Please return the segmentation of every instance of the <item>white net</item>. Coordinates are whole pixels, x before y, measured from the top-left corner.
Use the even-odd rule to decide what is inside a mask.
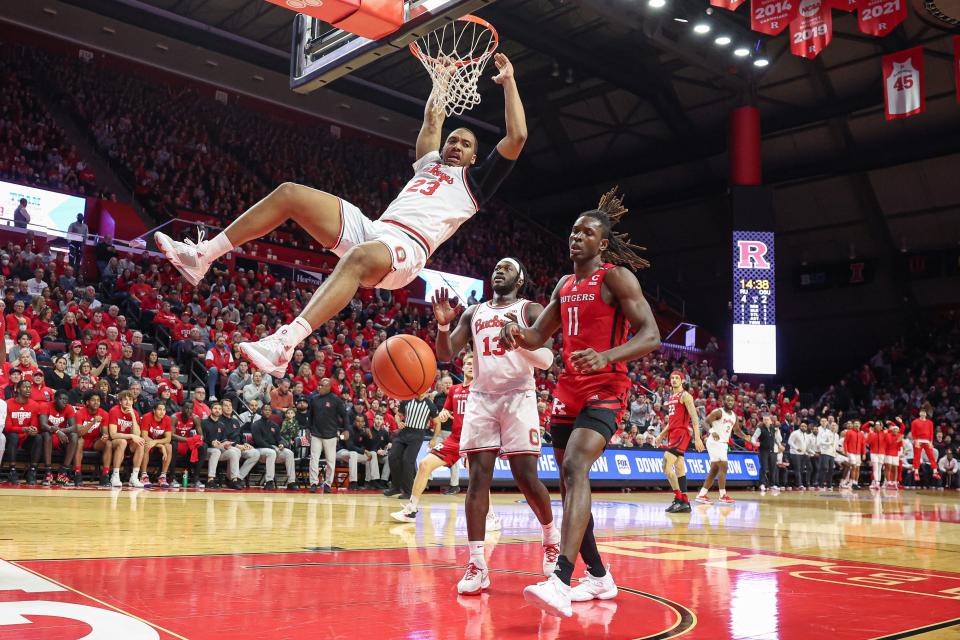
[[[423,64],[433,83],[434,106],[436,110],[445,110],[447,116],[461,114],[480,103],[481,97],[477,89],[477,83],[487,63],[497,47],[498,35],[494,27],[482,19],[467,15],[419,38],[410,45],[410,50]]]

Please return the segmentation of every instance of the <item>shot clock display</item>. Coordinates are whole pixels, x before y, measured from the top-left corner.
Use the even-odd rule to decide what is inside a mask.
[[[776,321],[774,233],[763,231],[733,231],[733,369],[735,373],[776,374]]]

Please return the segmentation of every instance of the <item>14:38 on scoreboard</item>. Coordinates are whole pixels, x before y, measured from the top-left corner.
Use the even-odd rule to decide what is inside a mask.
[[[733,369],[735,373],[776,374],[776,325],[774,232],[765,231],[733,231],[733,271],[732,304],[733,314],[732,341]]]

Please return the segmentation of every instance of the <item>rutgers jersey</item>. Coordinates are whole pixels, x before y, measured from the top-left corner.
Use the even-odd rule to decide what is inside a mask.
[[[47,410],[47,421],[48,425],[56,429],[60,429],[69,418],[75,417],[75,408],[71,405],[67,404],[62,412],[58,412],[52,403]]]
[[[178,436],[188,438],[195,427],[192,414],[189,421],[185,421],[180,412],[176,413],[176,425],[174,428],[174,433]]]
[[[443,408],[450,412],[453,416],[453,420],[450,437],[458,440],[462,429],[467,401],[470,391],[470,387],[463,384],[458,384],[451,387],[446,398]]]
[[[151,411],[143,416],[141,424],[141,430],[146,433],[151,440],[159,440],[163,438],[165,433],[171,432],[172,428],[171,421],[169,416],[164,415],[158,423],[153,412]]]
[[[525,311],[528,301],[520,298],[512,304],[502,307],[495,307],[489,302],[480,303],[474,311],[471,328],[473,339],[474,367],[475,377],[470,390],[482,393],[499,394],[535,390],[534,366],[523,358],[517,350],[509,351],[500,344],[500,329],[508,322],[507,313],[513,313],[522,327],[527,327]]]
[[[612,364],[602,370],[587,374],[579,374],[570,361],[573,353],[585,349],[593,349],[598,352],[604,352],[627,341],[627,322],[619,308],[603,301],[601,291],[605,277],[616,265],[604,264],[595,273],[581,281],[577,281],[574,275],[568,276],[561,286],[559,293],[563,334],[563,357],[565,374],[574,375],[594,375],[604,373],[626,373],[627,369],[626,364],[622,362]]]
[[[39,427],[39,414],[43,412],[40,405],[32,400],[29,400],[25,403],[21,403],[14,398],[6,400],[7,408],[6,431],[11,432],[20,432],[27,427]]]
[[[106,411],[98,408],[94,414],[90,414],[87,406],[82,406],[76,411],[75,420],[78,426],[90,421],[98,417],[100,418],[99,422],[94,422],[89,430],[83,437],[89,440],[101,437],[101,428],[106,430],[109,417]]]
[[[711,423],[710,433],[718,435],[720,442],[725,443],[729,441],[737,421],[737,415],[733,412],[728,412],[724,409],[721,409],[721,418]],[[681,402],[680,406],[683,407],[683,411],[686,412],[686,408]]]
[[[122,408],[118,405],[109,410],[109,424],[113,424],[117,425],[117,433],[129,434],[133,433],[133,429],[135,422],[135,418],[127,414],[122,413]],[[131,410],[132,414],[138,419],[139,418],[135,410]]]
[[[412,235],[425,246],[427,257],[441,244],[454,234],[459,227],[477,213],[479,205],[467,182],[466,167],[443,165],[439,152],[432,150],[413,164],[415,174],[378,220],[393,225]]]
[[[667,429],[671,431],[674,430],[686,430],[690,429],[691,419],[686,406],[682,401],[683,391],[678,394],[671,394],[664,404],[668,417]]]

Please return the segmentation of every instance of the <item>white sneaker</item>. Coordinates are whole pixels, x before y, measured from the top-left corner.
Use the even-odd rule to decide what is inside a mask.
[[[571,588],[570,598],[572,602],[584,602],[595,599],[602,600],[608,600],[616,597],[618,590],[608,566],[605,576],[598,578],[592,575],[587,571],[584,578],[581,579],[578,585]]]
[[[131,474],[129,481],[129,485],[133,488],[143,488],[144,484],[135,475]]]
[[[502,526],[501,521],[497,513],[492,511],[488,511],[486,518],[485,526],[485,530],[488,532],[500,531]]]
[[[478,595],[484,590],[489,589],[490,583],[488,569],[485,567],[481,568],[471,561],[467,566],[466,572],[458,583],[457,588],[458,593],[462,595]]]
[[[202,280],[209,267],[209,262],[205,257],[202,250],[203,240],[203,231],[198,234],[198,243],[194,243],[188,239],[184,242],[176,241],[162,232],[154,233],[154,239],[158,247],[188,282],[195,286]]]
[[[244,342],[240,344],[240,349],[249,360],[254,367],[277,378],[282,378],[286,373],[287,367],[296,345],[288,346],[283,343],[279,336],[275,333],[256,342]],[[279,331],[285,331],[282,327]]]
[[[572,588],[565,584],[554,574],[544,581],[524,588],[523,594],[526,601],[538,607],[547,613],[559,617],[572,617],[571,594]]]
[[[123,484],[120,478],[119,472],[115,472],[111,475],[111,479],[110,481],[111,487],[118,488],[122,488]]]
[[[558,541],[552,544],[543,543],[543,570],[544,576],[549,576],[553,575],[556,569],[558,560],[560,553],[560,542]]]
[[[414,523],[416,522],[417,510],[412,509],[408,503],[399,511],[391,513],[390,516],[395,520],[401,522]]]

